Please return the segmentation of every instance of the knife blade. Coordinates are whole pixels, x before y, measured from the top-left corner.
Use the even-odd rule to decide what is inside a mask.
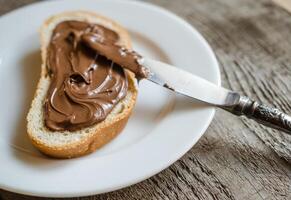
[[[147,79],[166,88],[174,91],[183,95],[194,98],[200,101],[218,106],[231,106],[237,104],[239,99],[240,95],[237,93],[216,85],[213,83],[193,74],[175,67],[168,64],[157,61],[147,58],[142,58],[139,62],[139,64],[145,67],[149,72]]]
[[[238,92],[232,91],[214,84],[200,77],[171,65],[143,57],[137,61],[140,66],[145,68],[148,73],[147,79],[159,85],[178,93],[218,107],[237,115],[244,115],[262,124],[285,132],[291,135],[291,117],[275,108],[270,107],[252,100],[248,97],[240,95]]]

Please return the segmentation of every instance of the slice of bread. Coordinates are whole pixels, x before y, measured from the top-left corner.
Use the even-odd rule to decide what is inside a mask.
[[[94,151],[110,141],[124,128],[136,102],[137,92],[137,84],[133,73],[126,71],[128,75],[128,91],[126,97],[118,103],[104,121],[78,131],[68,131],[58,132],[49,130],[44,123],[44,111],[43,107],[44,103],[50,83],[50,77],[46,75],[47,73],[46,67],[47,49],[50,42],[51,36],[54,29],[60,22],[70,20],[84,21],[101,25],[114,31],[119,34],[120,38],[119,44],[131,49],[131,44],[129,35],[125,29],[112,20],[96,14],[84,11],[76,11],[74,12],[66,12],[54,16],[45,21],[40,31],[41,39],[41,54],[42,58],[41,75],[34,98],[27,116],[27,129],[28,135],[34,145],[43,153],[50,156],[60,158],[68,158],[77,157]]]

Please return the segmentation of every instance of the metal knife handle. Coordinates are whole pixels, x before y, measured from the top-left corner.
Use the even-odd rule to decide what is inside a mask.
[[[236,115],[244,115],[258,122],[259,123],[269,127],[277,129],[285,132],[289,134],[291,134],[291,117],[288,115],[275,108],[269,107],[265,105],[252,100],[250,98],[243,96],[242,95],[239,99],[238,103],[234,106],[228,107],[221,107],[224,109]]]

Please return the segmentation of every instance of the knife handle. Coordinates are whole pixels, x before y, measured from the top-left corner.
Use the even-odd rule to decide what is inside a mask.
[[[251,119],[252,119],[263,125],[283,131],[291,135],[291,118],[290,116],[275,108],[270,107],[266,105],[256,102],[245,96],[241,96],[238,102],[235,106],[229,107],[224,107],[222,108],[236,115],[244,115]]]

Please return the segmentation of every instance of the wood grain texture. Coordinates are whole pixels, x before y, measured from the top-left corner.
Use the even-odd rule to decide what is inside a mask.
[[[105,194],[75,199],[89,200],[102,199],[164,199],[251,199],[291,199],[291,137],[257,124],[251,120],[244,118],[238,118],[224,111],[219,110],[207,131],[198,143],[184,156],[172,166],[155,176],[136,185],[117,191]],[[166,8],[181,16],[198,29],[207,40],[215,51],[221,67],[221,73],[224,86],[240,92],[264,103],[274,105],[287,113],[291,113],[291,15],[281,8],[273,4],[271,0],[182,0],[178,1],[172,0],[151,0],[151,2]],[[0,193],[3,199],[40,199],[2,191]],[[9,1],[0,0],[0,12],[5,12],[10,9],[14,8],[13,3],[7,7]],[[16,5],[24,4],[31,1],[19,0]]]

